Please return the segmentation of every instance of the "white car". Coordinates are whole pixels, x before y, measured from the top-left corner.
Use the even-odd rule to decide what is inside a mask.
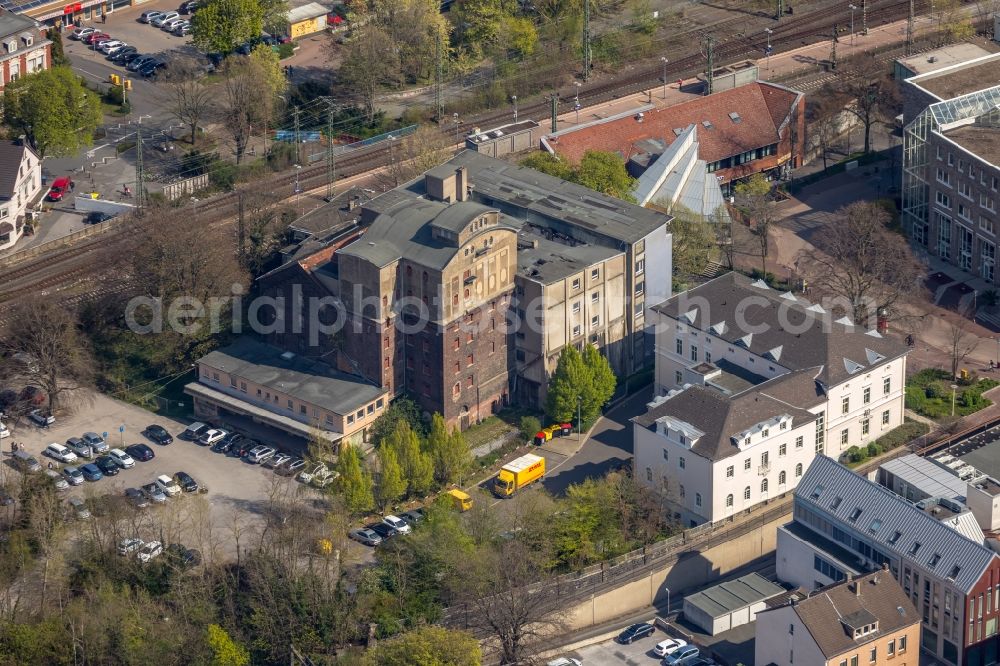
[[[253,448],[246,456],[246,461],[251,464],[259,464],[272,457],[276,452],[275,448],[264,446],[259,446]]]
[[[181,494],[182,490],[175,480],[169,476],[165,475],[161,475],[156,478],[155,483],[169,498]]]
[[[682,639],[672,638],[661,641],[653,648],[654,654],[660,657],[664,657],[671,654],[680,648],[686,646],[687,642]]]
[[[10,436],[10,431],[8,427],[4,424],[0,422],[0,439],[2,439]]]
[[[157,18],[163,14],[163,12],[154,10],[150,10],[145,12],[140,16],[138,20],[144,23],[150,23],[153,19]]]
[[[148,562],[162,554],[163,548],[161,543],[157,541],[152,541],[144,544],[137,552],[137,559],[142,562]]]
[[[67,447],[57,443],[51,443],[43,450],[43,454],[63,463],[72,463],[78,461],[78,456],[70,450]]]
[[[125,538],[119,541],[117,549],[119,555],[125,556],[141,549],[146,544],[143,540],[136,538]]]
[[[298,480],[306,484],[310,484],[314,477],[323,473],[329,473],[328,468],[322,463],[320,463],[302,472],[298,476]]]
[[[170,32],[179,24],[187,20],[183,18],[179,16],[167,20],[163,22],[161,26],[160,26],[162,30]]]
[[[129,469],[135,467],[135,461],[130,455],[123,450],[118,448],[115,448],[110,451],[108,455],[121,467],[124,469]]]
[[[89,35],[98,31],[92,27],[77,27],[69,36],[70,38],[76,40],[80,40]]]
[[[50,412],[39,409],[34,409],[29,414],[29,419],[40,427],[47,427],[55,423],[55,418]]]
[[[219,429],[209,429],[198,438],[198,443],[205,446],[209,446],[214,444],[225,437],[228,433],[226,431]]]
[[[386,525],[401,534],[407,534],[411,532],[411,526],[400,518],[394,515],[388,515],[383,518],[382,523]]]
[[[175,11],[168,11],[154,18],[150,22],[150,24],[156,27],[162,27],[165,22],[180,17],[179,13]]]
[[[109,40],[101,42],[99,48],[104,54],[109,54],[118,49],[126,46],[126,43],[120,40],[114,39]]]

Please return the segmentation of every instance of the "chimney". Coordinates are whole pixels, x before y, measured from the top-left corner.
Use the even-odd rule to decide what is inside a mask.
[[[860,580],[855,580],[854,584],[853,582],[855,595],[858,597],[862,596],[861,595],[862,588]]]
[[[348,210],[351,211],[355,210],[358,206],[360,197],[356,196],[351,197],[348,203]]]
[[[468,201],[468,178],[467,169],[464,165],[455,170],[456,175],[455,190],[456,201]]]

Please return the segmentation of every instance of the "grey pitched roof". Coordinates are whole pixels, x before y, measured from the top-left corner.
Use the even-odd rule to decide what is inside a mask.
[[[829,659],[853,650],[874,640],[891,635],[920,622],[920,616],[900,586],[887,571],[879,571],[831,586],[793,604],[792,608],[811,635],[820,651]],[[872,624],[877,621],[879,630],[855,640],[852,629]]]
[[[18,173],[25,153],[29,149],[24,145],[14,141],[0,141],[0,197],[9,199],[13,196],[18,177]]]
[[[38,33],[42,26],[39,22],[21,14],[7,11],[0,11],[0,38],[18,34],[24,32],[28,32],[39,41],[41,37]]]
[[[450,204],[407,195],[395,190],[382,195],[365,206],[367,215],[375,215],[370,227],[360,239],[340,250],[337,254],[360,257],[379,267],[385,266],[403,257],[419,265],[438,270],[443,269],[458,251],[458,247],[433,236],[432,225],[438,225],[439,220],[448,228],[462,227],[484,212],[497,209],[470,202],[461,202]],[[504,215],[500,215],[500,225],[515,231],[520,224]]]
[[[387,393],[386,389],[377,387],[356,376],[336,371],[324,363],[297,355],[290,355],[275,347],[242,336],[229,346],[209,353],[200,359],[199,363],[218,370],[276,390],[308,403],[342,415],[347,414]]]
[[[700,385],[690,387],[668,398],[632,420],[636,426],[655,430],[657,420],[665,416],[670,416],[690,424],[705,433],[691,448],[692,452],[710,460],[719,460],[742,453],[739,447],[732,442],[732,436],[768,419],[786,414],[793,416],[793,427],[816,420],[817,416],[796,406],[769,396],[767,391],[762,389],[769,384],[777,385],[783,382],[800,383],[802,374],[811,382],[809,370],[798,373],[790,373],[732,396],[728,396],[718,390]]]
[[[685,605],[690,604],[712,617],[716,617],[742,609],[765,600],[782,594],[785,590],[756,573],[752,573],[730,581],[724,582],[700,592],[685,597],[684,601]]]
[[[997,554],[982,544],[969,539],[958,531],[934,518],[886,488],[863,477],[825,456],[817,456],[794,491],[795,502],[846,526],[868,535],[872,546],[884,552],[891,552],[901,560],[915,560],[926,569],[930,569],[942,578],[954,578],[955,587],[969,592]],[[940,556],[934,568],[928,565],[934,555]],[[848,517],[859,509],[860,513],[853,522]]]
[[[761,356],[777,350],[775,362],[791,370],[813,367],[822,367],[817,378],[827,386],[836,385],[865,370],[880,366],[909,352],[905,345],[840,320],[828,322],[829,314],[800,297],[770,289],[763,283],[734,272],[730,272],[654,306],[654,310],[678,320],[683,324],[705,331],[724,321],[724,331],[713,333],[733,344],[738,344]],[[767,330],[759,333],[758,326]]]

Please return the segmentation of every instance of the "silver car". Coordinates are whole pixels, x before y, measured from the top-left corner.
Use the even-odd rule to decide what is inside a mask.
[[[89,445],[80,438],[72,437],[65,441],[65,446],[79,457],[89,459],[93,456],[92,451]]]
[[[74,486],[84,484],[84,477],[82,473],[78,468],[71,466],[67,466],[63,468],[62,473],[69,484]]]
[[[69,484],[67,481],[59,471],[52,469],[46,469],[44,473],[52,480],[54,486],[57,491],[64,491],[69,489]]]
[[[82,435],[81,439],[89,446],[93,452],[100,453],[107,453],[110,447],[102,436],[94,432],[87,432]]]

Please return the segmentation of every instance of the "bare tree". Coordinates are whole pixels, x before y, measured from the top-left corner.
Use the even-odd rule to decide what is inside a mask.
[[[53,412],[60,407],[64,396],[74,393],[89,385],[93,378],[93,362],[80,331],[76,311],[48,298],[39,297],[26,300],[11,318],[7,336],[0,341],[0,348],[7,360],[0,367],[0,376],[38,386],[47,394],[50,408]]]
[[[761,262],[761,278],[767,277],[766,262],[769,251],[770,228],[774,220],[773,202],[770,200],[771,184],[762,173],[756,173],[735,186],[736,202],[739,208],[748,219],[759,243]]]
[[[180,58],[171,62],[163,87],[167,95],[169,110],[174,117],[189,127],[190,133],[190,144],[195,145],[198,127],[203,119],[209,114],[214,105],[215,91],[204,83],[196,64],[191,58]]]
[[[875,313],[885,311],[889,318],[899,318],[898,305],[919,288],[921,268],[904,238],[888,230],[889,215],[879,203],[857,202],[838,210],[831,221],[816,233],[813,239],[813,248],[801,252],[797,263],[813,287],[826,296],[844,300],[854,322],[864,326]]]
[[[977,22],[984,23],[984,35],[988,37],[993,37],[993,29],[994,27],[993,16],[1000,16],[1000,0],[974,0],[975,14]]]
[[[844,110],[846,100],[845,96],[836,94],[832,91],[827,90],[828,94],[817,96],[810,108],[810,115],[809,130],[817,142],[820,150],[824,171],[828,168],[829,154],[839,134],[840,115]]]
[[[251,135],[252,125],[258,122],[260,118],[266,117],[267,109],[261,99],[264,82],[263,75],[255,64],[249,58],[230,58],[225,61],[222,71],[222,96],[220,108],[220,118],[228,131],[232,140],[234,153],[237,165],[241,162]]]
[[[397,60],[391,38],[384,30],[373,25],[369,25],[360,29],[348,44],[343,62],[338,72],[343,84],[357,91],[361,95],[362,104],[369,122],[374,120],[376,110],[375,106],[376,96],[381,85],[386,82],[390,74],[391,64]]]
[[[874,124],[889,114],[894,106],[895,100],[893,83],[890,79],[888,69],[872,55],[865,54],[849,61],[837,69],[837,77],[833,84],[834,90],[847,98],[848,103],[845,109],[857,117],[864,127],[864,153],[871,152],[871,129]]]
[[[237,227],[237,250],[241,266],[253,277],[259,276],[264,267],[283,243],[283,237],[289,225],[287,209],[282,209],[273,193],[262,191],[257,187],[244,187],[239,190],[240,204]]]
[[[388,188],[397,187],[449,159],[455,153],[452,149],[453,140],[436,127],[432,126],[422,125],[413,133],[390,143],[390,165],[379,174],[378,178]]]
[[[950,322],[948,332],[948,353],[951,366],[951,375],[953,379],[957,379],[958,375],[959,367],[972,352],[978,347],[980,340],[961,323]]]

